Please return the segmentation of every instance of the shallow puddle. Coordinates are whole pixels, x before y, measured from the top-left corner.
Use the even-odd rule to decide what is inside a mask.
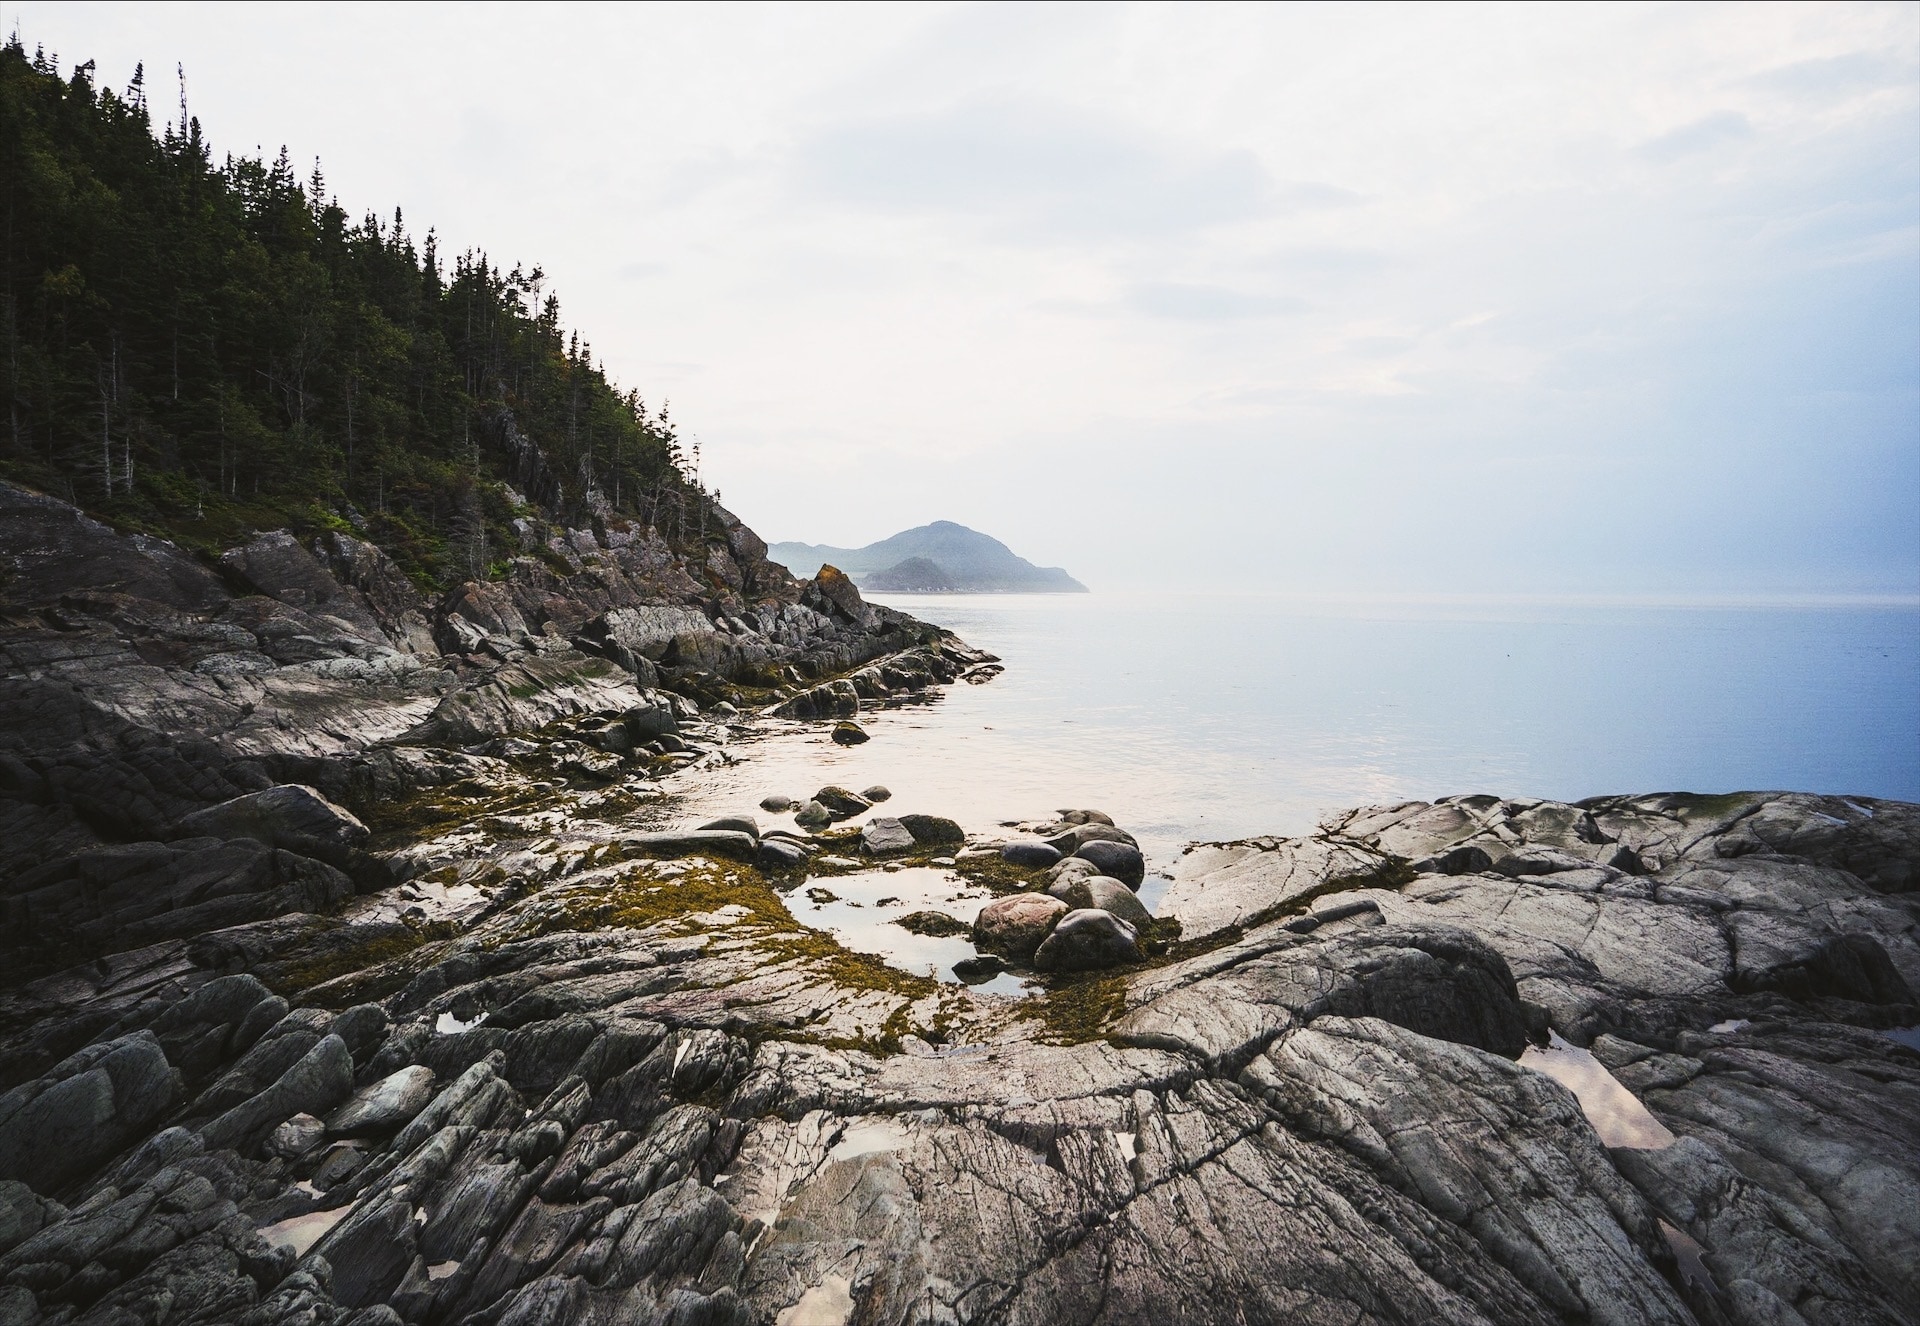
[[[1528,1045],[1519,1062],[1554,1079],[1573,1092],[1601,1141],[1610,1148],[1662,1149],[1671,1146],[1677,1138],[1588,1051],[1571,1045],[1554,1032],[1546,1049]]]
[[[270,1245],[290,1248],[296,1258],[302,1257],[329,1231],[349,1213],[351,1205],[344,1205],[335,1209],[314,1212],[292,1218],[261,1228],[258,1233]]]
[[[846,949],[876,955],[901,970],[947,982],[964,983],[978,991],[1017,997],[1031,992],[1030,982],[1013,973],[1003,972],[986,981],[968,982],[954,972],[955,964],[979,955],[965,934],[942,936],[915,933],[895,922],[916,912],[937,912],[969,927],[979,911],[994,895],[949,871],[930,867],[908,867],[818,878],[781,896],[788,910],[801,924],[831,933]]]

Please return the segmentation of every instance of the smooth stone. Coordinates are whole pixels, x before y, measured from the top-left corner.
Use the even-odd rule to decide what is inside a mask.
[[[756,839],[760,838],[760,828],[756,820],[750,816],[740,815],[721,817],[699,826],[698,832],[714,831],[741,832],[748,834]]]
[[[1057,899],[1038,893],[1022,893],[996,899],[986,905],[977,916],[973,929],[973,943],[983,951],[993,952],[1017,961],[1028,961],[1059,919],[1068,913],[1066,905]]]
[[[1096,970],[1138,961],[1141,957],[1134,928],[1110,912],[1097,909],[1078,909],[1065,914],[1034,953],[1033,964],[1040,970],[1062,972]]]
[[[763,798],[759,804],[761,809],[769,813],[776,814],[799,808],[800,804],[790,797],[776,794]]]
[[[1063,901],[1072,909],[1096,909],[1110,912],[1138,930],[1153,919],[1132,889],[1120,880],[1109,876],[1095,875],[1069,877],[1050,887],[1047,894]]]
[[[804,828],[821,828],[830,824],[833,819],[832,814],[825,805],[817,800],[810,800],[795,813],[795,824]]]
[[[809,853],[798,844],[784,839],[769,837],[760,842],[759,865],[763,870],[786,871],[803,867],[809,859]]]
[[[826,809],[834,819],[851,818],[869,809],[871,802],[841,787],[830,785],[822,788],[814,794],[813,800]]]
[[[1064,809],[1057,811],[1059,822],[1066,825],[1100,824],[1111,827],[1114,823],[1110,816],[1097,810],[1087,809]]]
[[[1137,845],[1131,835],[1113,826],[1095,823],[1090,823],[1070,827],[1042,840],[1067,855],[1071,855],[1082,845],[1095,841],[1108,841],[1119,842],[1129,845]]]
[[[872,856],[892,855],[911,851],[915,845],[914,834],[898,819],[883,817],[870,820],[862,829],[861,838],[862,850]]]
[[[862,744],[870,740],[870,735],[858,724],[850,720],[845,720],[835,724],[830,737],[836,745],[851,746]]]
[[[869,802],[875,804],[889,800],[892,794],[888,788],[883,785],[876,784],[863,790],[860,795]]]
[[[320,1120],[307,1112],[294,1115],[274,1129],[267,1142],[267,1149],[274,1154],[290,1160],[305,1154],[323,1141],[328,1127]]]
[[[402,1069],[360,1090],[327,1120],[327,1131],[336,1136],[377,1134],[396,1130],[420,1112],[434,1096],[435,1074],[430,1068],[417,1065]]]
[[[1096,840],[1084,843],[1074,852],[1074,856],[1092,862],[1101,874],[1118,879],[1136,890],[1144,880],[1145,870],[1144,858],[1137,847],[1117,842]]]
[[[975,983],[988,980],[1008,969],[1005,961],[993,954],[980,954],[956,962],[953,966],[954,974],[966,982]]]
[[[1045,868],[1053,866],[1062,859],[1062,854],[1055,848],[1039,841],[1017,841],[1005,844],[1000,850],[1001,857],[1010,864],[1027,868]]]

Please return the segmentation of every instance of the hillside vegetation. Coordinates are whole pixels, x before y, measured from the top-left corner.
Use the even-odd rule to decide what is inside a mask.
[[[539,267],[505,269],[482,251],[443,256],[433,231],[411,233],[400,211],[353,220],[328,192],[318,163],[300,180],[284,147],[275,159],[216,153],[182,96],[157,129],[143,70],[120,93],[102,85],[90,61],[62,76],[54,59],[12,38],[0,51],[0,207],[2,211],[0,474],[75,502],[121,528],[158,533],[205,552],[232,545],[256,529],[288,527],[301,534],[351,526],[388,550],[423,589],[498,574],[506,558],[525,551],[512,521],[537,509],[567,523],[640,521],[695,555],[713,529],[713,502],[687,473],[669,413],[614,385],[577,333],[568,331]]]

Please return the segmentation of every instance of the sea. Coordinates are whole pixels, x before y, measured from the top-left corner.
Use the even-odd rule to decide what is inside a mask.
[[[819,725],[794,724],[734,749],[736,764],[690,772],[679,789],[689,817],[752,806],[768,793],[803,797],[825,784],[890,789],[889,810],[949,815],[976,832],[1073,808],[1101,809],[1134,834],[1162,867],[1191,842],[1305,833],[1340,808],[1469,793],[1566,800],[1621,793],[1795,790],[1920,801],[1920,601],[1624,601],[1475,598],[1316,599],[1256,594],[1098,593],[1083,595],[872,595],[1000,656],[1006,670],[985,685],[954,684],[929,701],[863,710],[869,743],[835,747]]]

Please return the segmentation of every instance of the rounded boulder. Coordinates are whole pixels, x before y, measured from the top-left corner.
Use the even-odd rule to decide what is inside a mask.
[[[1002,859],[1013,865],[1028,868],[1045,868],[1053,866],[1061,859],[1061,853],[1053,847],[1039,841],[1016,841],[1005,844],[1000,850]]]
[[[1131,888],[1137,889],[1144,880],[1145,868],[1144,859],[1138,848],[1124,843],[1097,840],[1084,843],[1072,854],[1077,858],[1089,861],[1096,866],[1100,874],[1120,880]]]
[[[1098,970],[1139,961],[1141,957],[1135,929],[1110,912],[1096,909],[1080,909],[1066,913],[1036,950],[1032,962],[1041,971],[1064,972]]]
[[[1147,925],[1153,918],[1132,890],[1120,880],[1107,876],[1070,876],[1051,887],[1048,894],[1066,903],[1070,909],[1097,909],[1111,913],[1138,930]]]
[[[973,926],[972,938],[976,948],[1019,961],[1029,961],[1058,921],[1069,912],[1067,906],[1058,899],[1037,893],[1020,893],[996,899],[981,910]]]

